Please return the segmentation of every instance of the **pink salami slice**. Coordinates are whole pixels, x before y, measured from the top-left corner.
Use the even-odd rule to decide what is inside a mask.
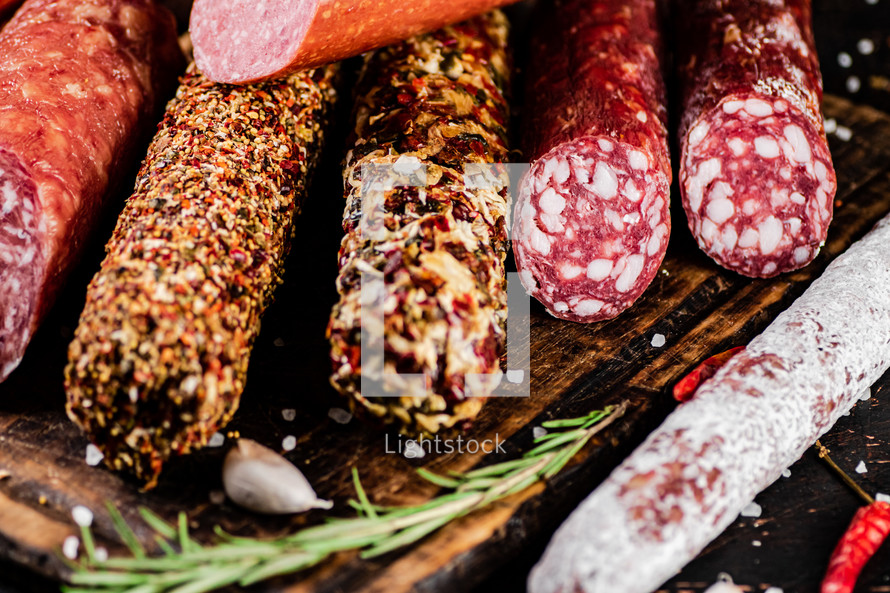
[[[381,0],[369,1],[347,0],[195,0],[190,19],[190,31],[197,65],[206,76],[216,82],[242,83],[277,77],[290,73],[340,60],[463,20],[517,0],[410,0]]]
[[[856,403],[860,395],[890,367],[890,220],[887,216],[874,230],[834,261],[797,301],[698,390],[692,400],[678,408],[575,510],[557,532],[529,579],[529,593],[620,591],[624,593],[650,593],[677,572],[736,518],[743,507],[774,480]]]
[[[805,266],[814,259],[824,241],[832,215],[836,180],[820,114],[822,83],[810,28],[810,7],[807,1],[751,2],[744,0],[693,2],[678,1],[677,23],[681,24],[679,62],[685,109],[680,124],[680,186],[689,226],[702,250],[722,266],[747,276],[768,277]]]
[[[556,317],[581,322],[591,322],[615,317],[637,300],[653,279],[664,256],[670,234],[669,195],[671,172],[667,142],[659,28],[654,1],[558,0],[541,8],[540,26],[533,39],[526,106],[525,149],[533,165],[523,181],[515,208],[513,248],[521,279],[526,289]]]

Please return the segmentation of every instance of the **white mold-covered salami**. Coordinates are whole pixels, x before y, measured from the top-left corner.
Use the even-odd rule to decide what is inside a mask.
[[[742,508],[804,453],[806,449],[852,407],[861,393],[890,367],[890,220],[889,216],[827,268],[823,275],[786,311],[698,391],[694,399],[680,407],[578,507],[557,532],[529,579],[530,593],[569,591],[625,593],[645,593],[655,589],[692,559],[736,518]]]

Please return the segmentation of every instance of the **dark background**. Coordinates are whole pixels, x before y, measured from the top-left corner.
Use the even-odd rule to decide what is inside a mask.
[[[777,582],[793,583],[793,573],[803,569],[792,560],[797,556],[804,558],[825,557],[851,516],[849,509],[858,504],[856,498],[828,472],[811,452],[791,468],[791,476],[778,482],[757,498],[764,510],[760,518],[740,519],[678,576],[665,585],[665,589],[671,591],[700,590],[715,579],[719,571],[729,572],[753,591],[763,591],[768,583],[745,582],[745,568],[769,564],[769,569],[758,568],[758,574],[772,574]],[[890,0],[815,0],[814,5],[814,28],[822,67],[826,93],[847,97],[854,102],[869,105],[890,113]],[[875,389],[872,400],[859,405],[849,417],[843,418],[824,440],[831,447],[839,463],[851,472],[859,459],[883,458],[889,462],[888,443],[871,437],[878,425],[890,426],[890,407],[886,388]],[[543,538],[475,589],[474,593],[525,590],[525,578],[548,542]],[[0,563],[0,593],[57,590],[58,586],[9,564]],[[795,535],[795,524],[814,521],[825,526],[826,539],[822,541],[807,541]],[[861,476],[854,474],[867,490],[890,492],[888,472],[873,472]],[[886,584],[863,589],[873,593],[890,592],[890,568],[872,564],[865,573]],[[524,58],[522,48],[524,6],[510,8],[517,23],[516,34],[517,65],[521,68]],[[178,15],[184,29],[189,0],[165,0]],[[837,504],[819,504],[827,498],[837,500]],[[516,92],[516,103],[521,102],[521,93]]]

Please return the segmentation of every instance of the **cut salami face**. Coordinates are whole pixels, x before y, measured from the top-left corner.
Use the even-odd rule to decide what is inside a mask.
[[[147,0],[29,0],[0,33],[0,380],[4,379],[19,363],[32,334],[52,303],[70,267],[77,258],[106,197],[107,189],[122,168],[156,107],[172,87],[184,61],[176,40],[175,24],[169,12]]]
[[[656,5],[654,1],[558,0],[541,8],[542,20],[533,40],[526,108],[525,149],[533,165],[522,182],[514,213],[513,248],[521,279],[527,291],[557,317],[580,322],[592,322],[615,317],[637,300],[653,279],[663,259],[670,235],[669,194],[671,171],[667,142],[665,100]]]
[[[509,3],[516,0],[412,0],[408,5],[402,0],[379,0],[372,2],[353,0],[228,0],[195,0],[190,19],[190,33],[198,66],[210,79],[219,82],[243,83],[281,76],[291,72],[328,63],[400,41],[413,35],[434,30]]]
[[[720,265],[747,276],[768,277],[805,266],[814,259],[824,241],[832,215],[836,181],[820,111],[822,85],[810,27],[810,7],[807,1],[768,2],[744,0],[695,2],[677,1],[676,21],[681,28],[678,60],[684,107],[680,129],[680,185],[689,227],[701,248]]]
[[[890,217],[831,264],[797,301],[698,390],[694,398],[677,409],[575,510],[557,532],[529,579],[529,593],[554,593],[564,591],[646,593],[654,590],[685,565],[732,522],[747,503],[774,481],[855,404],[864,390],[878,380],[890,365]]]

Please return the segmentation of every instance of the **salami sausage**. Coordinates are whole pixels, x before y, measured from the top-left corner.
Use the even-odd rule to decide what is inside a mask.
[[[513,248],[521,279],[527,291],[557,317],[580,322],[591,322],[614,317],[631,305],[652,281],[664,256],[670,233],[669,200],[671,169],[667,140],[665,94],[661,62],[662,47],[655,0],[557,0],[543,5],[539,27],[533,38],[526,99],[525,152],[532,165],[522,184],[516,205]]]
[[[107,256],[88,288],[86,304],[69,349],[66,371],[67,412],[104,454],[107,466],[130,471],[151,488],[168,457],[202,447],[235,413],[245,384],[249,355],[264,312],[280,279],[295,215],[299,213],[310,173],[319,154],[325,120],[335,97],[332,85],[337,66],[294,74],[286,79],[245,87],[212,84],[191,65],[167,111],[140,170],[136,186],[107,245]]]
[[[483,399],[497,383],[493,378],[473,386],[479,376],[500,377],[500,358],[505,349],[506,288],[504,263],[507,251],[507,185],[464,183],[470,165],[506,162],[508,107],[504,95],[509,73],[506,50],[508,24],[502,12],[496,11],[377,51],[368,56],[358,91],[354,147],[348,155],[345,173],[346,204],[337,283],[340,298],[332,313],[328,331],[332,347],[333,386],[346,396],[357,415],[395,425],[406,434],[429,433],[466,425],[480,410]],[[383,193],[384,206],[376,230],[361,218],[378,217],[364,210],[363,188],[403,173],[424,177],[423,186],[397,186]],[[384,360],[377,369],[362,365],[362,332],[370,344],[378,344]],[[385,294],[382,320],[374,322],[368,309],[374,280]],[[388,376],[393,379],[381,386],[388,398],[362,392],[362,378],[382,381]],[[422,385],[400,384],[398,374],[426,375]]]
[[[834,261],[797,301],[698,390],[692,400],[680,406],[578,507],[557,532],[529,579],[530,593],[565,591],[613,591],[649,593],[678,571],[736,518],[743,507],[774,480],[856,403],[861,394],[890,368],[890,220],[887,216],[874,230]]]
[[[702,250],[722,266],[747,276],[768,277],[803,267],[815,258],[825,239],[832,215],[836,181],[821,115],[822,82],[810,24],[810,0],[755,1],[741,0],[677,0],[675,15],[678,28],[678,60],[683,109],[679,131],[681,153],[679,174],[683,203],[690,228]]]
[[[278,76],[301,69],[317,66],[397,42],[416,34],[431,31],[450,23],[454,23],[517,0],[413,0],[407,4],[402,0],[380,0],[373,2],[354,0],[266,0],[262,2],[251,0],[195,0],[190,18],[190,31],[198,66],[212,81],[242,83]]]
[[[170,92],[184,61],[177,43],[175,25],[171,13],[147,0],[29,0],[0,33],[0,381],[6,378],[19,363],[34,331],[49,309],[70,268],[77,259],[106,198],[107,191],[161,100]]]

